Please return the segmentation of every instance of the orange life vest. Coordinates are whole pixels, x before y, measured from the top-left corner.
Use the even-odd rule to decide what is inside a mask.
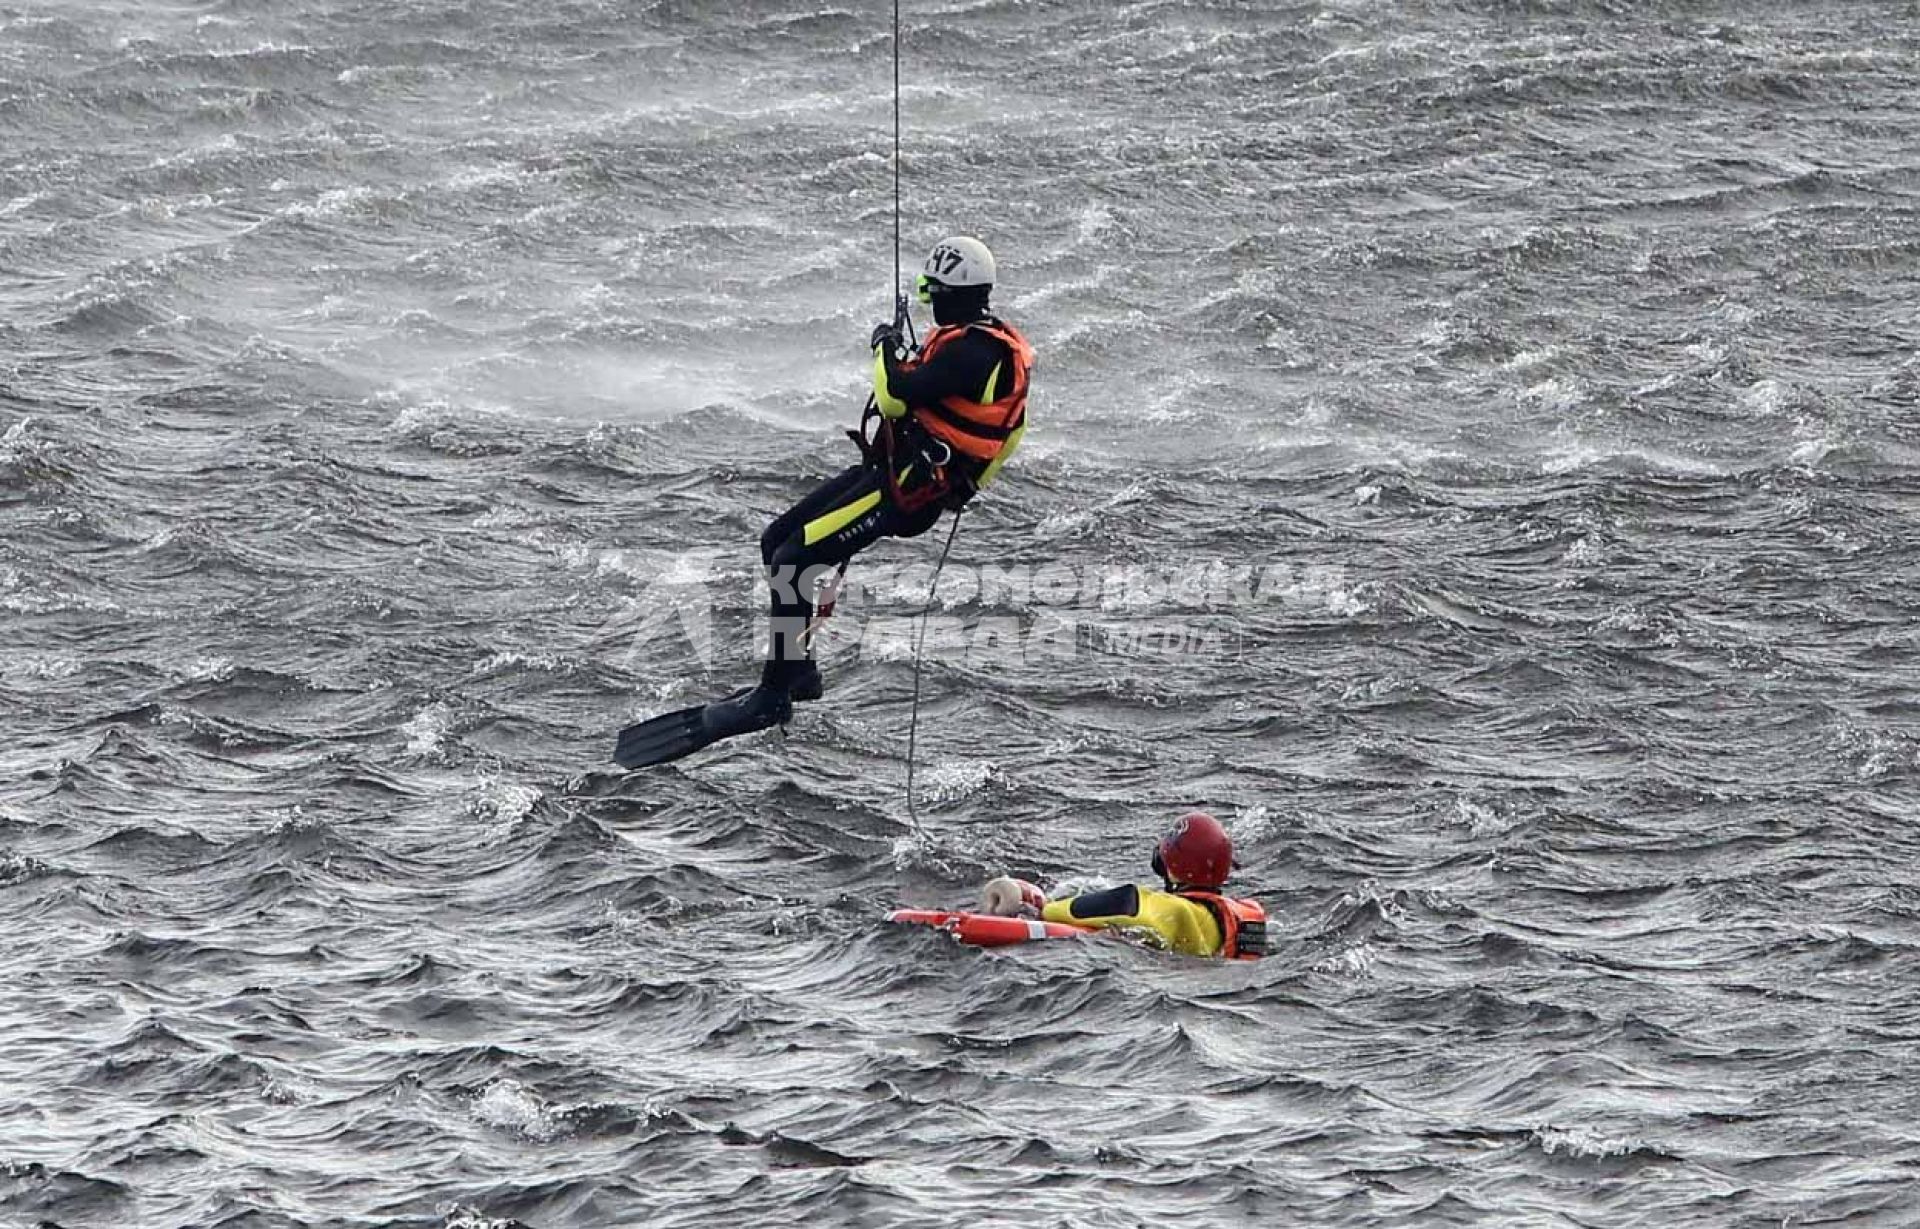
[[[1259,902],[1249,899],[1230,898],[1220,894],[1191,889],[1177,892],[1178,896],[1203,904],[1213,913],[1222,927],[1223,941],[1221,955],[1229,959],[1259,959],[1267,954],[1266,928],[1267,914]]]
[[[936,404],[911,407],[917,422],[932,436],[948,444],[955,453],[986,464],[994,460],[1008,439],[1023,426],[1031,368],[1036,354],[1033,348],[1013,327],[993,318],[962,325],[941,326],[929,334],[913,367],[931,360],[939,350],[971,329],[978,329],[1003,342],[1012,354],[1013,372],[1000,374],[991,389],[983,389],[981,394],[998,393],[992,401],[980,402],[953,395]]]

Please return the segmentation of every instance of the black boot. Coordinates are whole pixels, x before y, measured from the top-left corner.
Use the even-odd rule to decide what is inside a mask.
[[[795,667],[788,685],[788,694],[793,702],[808,702],[820,699],[824,693],[824,682],[816,664],[810,656]]]
[[[774,632],[769,647],[769,657],[764,661],[760,689],[783,691],[791,700],[805,702],[819,699],[824,693],[824,684],[819,670],[813,659],[804,633],[795,634],[794,629],[806,625],[800,616],[783,616],[777,609],[774,616]]]
[[[707,705],[701,713],[701,723],[711,738],[725,738],[785,724],[791,718],[791,702],[783,685],[768,686],[764,680],[761,685]]]

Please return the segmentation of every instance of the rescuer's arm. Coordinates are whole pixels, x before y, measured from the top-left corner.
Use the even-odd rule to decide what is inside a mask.
[[[891,344],[876,345],[874,368],[874,394],[883,416],[899,418],[913,405],[936,405],[950,396],[988,404],[1006,393],[1011,384],[1011,357],[1004,343],[981,332],[971,331],[941,347],[931,359],[919,363],[899,361]]]

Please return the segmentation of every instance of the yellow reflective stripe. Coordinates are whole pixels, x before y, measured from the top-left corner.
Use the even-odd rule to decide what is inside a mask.
[[[1022,440],[1026,426],[1024,422],[1013,431],[1003,443],[994,457],[983,470],[976,484],[983,489],[994,480],[1007,459],[1012,455]]]
[[[850,504],[806,523],[803,532],[803,544],[810,546],[834,534],[877,507],[882,497],[882,492],[874,491]]]
[[[996,363],[989,376],[981,401],[981,405],[992,405],[996,399],[996,390],[999,377],[1001,372],[1002,364]]]
[[[906,414],[908,406],[890,393],[885,356],[881,348],[876,348],[873,378],[874,396],[878,407],[883,416],[890,419],[897,419]]]

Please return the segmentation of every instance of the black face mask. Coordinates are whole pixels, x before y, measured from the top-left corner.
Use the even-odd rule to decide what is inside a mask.
[[[943,326],[966,324],[982,319],[988,314],[989,287],[954,287],[935,290],[929,296],[936,324]]]

